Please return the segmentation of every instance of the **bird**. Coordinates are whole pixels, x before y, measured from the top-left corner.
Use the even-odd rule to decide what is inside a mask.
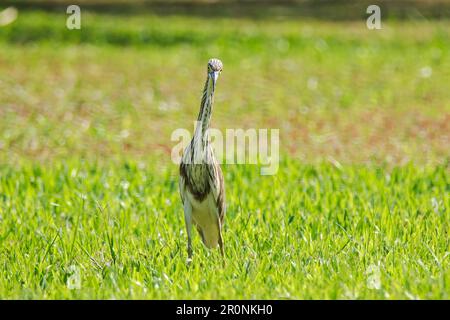
[[[208,61],[207,68],[207,75],[194,134],[189,144],[183,152],[179,169],[179,190],[183,206],[187,238],[188,263],[192,261],[192,226],[195,226],[204,245],[210,249],[219,247],[222,258],[225,264],[224,244],[222,230],[226,211],[225,202],[225,188],[222,170],[214,154],[210,140],[209,130],[217,80],[223,69],[223,63],[218,59],[213,58]]]

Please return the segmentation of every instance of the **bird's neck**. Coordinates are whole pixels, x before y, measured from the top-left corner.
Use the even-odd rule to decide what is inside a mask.
[[[196,145],[204,150],[205,146],[209,145],[209,130],[213,104],[214,92],[212,81],[208,75],[207,77],[203,92],[199,114],[197,120],[197,124],[194,135],[194,141]]]

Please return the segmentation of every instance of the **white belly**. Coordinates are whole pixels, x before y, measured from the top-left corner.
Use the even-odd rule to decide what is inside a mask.
[[[192,218],[195,225],[199,227],[203,236],[204,244],[209,248],[213,248],[217,246],[219,238],[218,214],[213,195],[210,193],[202,202],[198,202],[188,191],[188,200],[189,200],[192,206]]]

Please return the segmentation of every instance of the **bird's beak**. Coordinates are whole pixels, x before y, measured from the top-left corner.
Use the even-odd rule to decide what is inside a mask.
[[[210,75],[209,73],[211,80],[212,78],[213,89],[215,89],[215,86],[219,75],[219,71],[212,71],[214,72],[210,72]]]

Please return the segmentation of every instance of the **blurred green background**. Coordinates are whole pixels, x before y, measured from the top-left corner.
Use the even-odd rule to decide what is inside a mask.
[[[378,162],[396,164],[411,162],[425,164],[446,163],[449,155],[450,116],[449,69],[449,1],[381,1],[382,30],[367,30],[366,25],[366,9],[369,2],[313,1],[260,2],[256,1],[79,1],[82,10],[81,30],[67,30],[65,9],[70,1],[15,1],[5,2],[19,10],[15,21],[0,28],[0,154],[2,162],[16,163],[25,159],[45,161],[70,157],[105,159],[127,158],[144,159],[158,154],[162,166],[170,162],[170,133],[177,128],[192,129],[199,105],[206,61],[211,57],[221,57],[225,67],[218,92],[212,125],[218,128],[280,128],[282,154],[306,162],[313,162],[331,158],[344,163]]]

